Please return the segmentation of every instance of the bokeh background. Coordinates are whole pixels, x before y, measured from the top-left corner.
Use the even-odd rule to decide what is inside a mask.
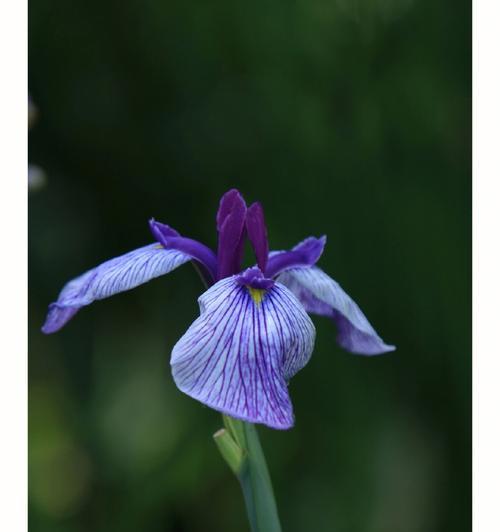
[[[314,318],[318,334],[313,361],[290,383],[297,426],[288,432],[261,430],[285,532],[453,532],[470,530],[471,304],[470,2],[462,0],[297,0],[293,1],[29,0],[29,91],[40,112],[29,137],[29,160],[45,170],[46,185],[29,193],[29,513],[32,532],[191,532],[248,530],[239,487],[210,439],[221,424],[219,415],[180,393],[173,384],[168,363],[172,346],[198,314],[197,299],[203,289],[195,272],[189,265],[139,288],[86,308],[59,334],[44,337],[39,331],[47,307],[67,280],[109,258],[152,241],[146,221],[152,216],[215,247],[214,217],[220,195],[232,186],[241,189],[248,202],[259,200],[265,205],[271,248],[287,248],[309,235],[328,234],[328,245],[320,263],[357,301],[382,337],[399,348],[393,353],[373,359],[350,355],[335,346],[336,328],[326,319]]]

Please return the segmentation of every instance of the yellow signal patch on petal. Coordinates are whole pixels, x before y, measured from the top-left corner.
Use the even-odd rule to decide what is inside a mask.
[[[262,301],[264,297],[266,290],[264,289],[253,288],[249,286],[247,286],[249,293],[253,300],[256,304],[260,304]]]

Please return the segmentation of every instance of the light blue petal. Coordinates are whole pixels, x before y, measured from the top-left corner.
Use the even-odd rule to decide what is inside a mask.
[[[51,304],[42,331],[47,334],[55,332],[65,325],[76,313],[80,308],[93,302],[136,287],[152,279],[168,273],[191,259],[190,256],[175,250],[164,249],[160,244],[154,243],[110,260],[91,270],[71,281],[62,289],[56,302]]]
[[[376,332],[358,306],[337,283],[318,267],[314,266],[287,270],[277,277],[277,280],[289,288],[298,298],[308,312],[330,317],[336,322],[338,329],[337,341],[343,348],[355,354],[372,355],[380,354],[395,350],[394,346],[385,344]]]
[[[276,429],[287,429],[293,425],[293,412],[287,388],[287,380],[306,364],[310,357],[314,346],[315,329],[303,306],[288,289],[278,283],[266,290],[251,289],[238,283],[233,276],[219,281],[199,298],[200,315],[174,347],[171,359],[173,377],[180,390],[210,407],[236,418],[255,423],[262,423]]]

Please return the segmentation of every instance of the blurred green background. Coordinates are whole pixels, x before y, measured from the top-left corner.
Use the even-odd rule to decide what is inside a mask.
[[[203,288],[189,265],[139,288],[86,308],[59,334],[44,337],[39,331],[47,307],[67,280],[109,258],[152,241],[146,222],[151,216],[215,247],[214,217],[220,195],[232,186],[241,189],[248,202],[259,200],[265,205],[271,248],[287,248],[309,235],[328,234],[328,245],[320,264],[359,304],[383,339],[399,348],[394,353],[372,359],[350,355],[335,346],[336,328],[326,319],[314,318],[318,333],[313,361],[290,383],[297,424],[290,432],[261,429],[285,532],[454,532],[470,530],[471,263],[470,132],[471,96],[470,3],[462,0],[431,0],[159,1],[29,0],[29,91],[40,112],[29,135],[29,160],[46,170],[47,186],[29,195],[29,357],[29,494],[30,530],[44,532],[191,532],[248,530],[239,487],[210,439],[221,423],[219,415],[177,391],[170,376],[169,357],[172,347],[198,314],[197,299]]]

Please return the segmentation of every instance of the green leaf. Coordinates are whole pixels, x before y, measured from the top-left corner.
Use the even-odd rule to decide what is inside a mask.
[[[271,480],[256,428],[253,424],[248,423],[223,415],[224,424],[226,428],[218,431],[214,436],[216,442],[222,455],[240,481],[246,505],[249,521],[253,532],[281,532],[281,528],[272,486]]]
[[[232,470],[237,476],[240,474],[244,460],[244,452],[240,446],[236,443],[230,434],[226,429],[222,428],[213,435],[214,440],[221,454]]]

